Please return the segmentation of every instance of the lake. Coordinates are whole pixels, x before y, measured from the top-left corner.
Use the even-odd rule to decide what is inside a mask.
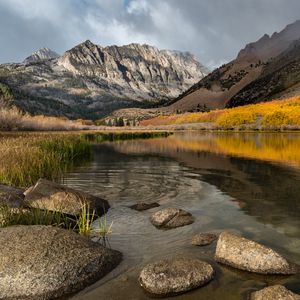
[[[164,138],[107,142],[94,146],[94,155],[92,161],[74,169],[65,176],[64,183],[75,188],[97,195],[109,200],[111,207],[107,215],[107,222],[112,224],[112,233],[109,238],[109,244],[114,249],[120,250],[124,255],[124,260],[116,269],[100,281],[76,295],[74,299],[98,299],[127,300],[152,299],[138,284],[138,276],[142,267],[149,262],[172,255],[180,254],[196,257],[210,262],[216,270],[215,279],[205,286],[171,299],[196,299],[225,300],[246,299],[250,292],[272,284],[282,284],[295,292],[300,292],[300,276],[263,276],[240,271],[217,264],[213,259],[215,244],[203,247],[191,246],[191,239],[194,234],[202,232],[220,233],[225,230],[235,232],[271,247],[296,263],[300,263],[300,133],[233,133],[183,132]],[[156,229],[149,221],[151,214],[164,207],[175,207],[182,208],[190,212],[196,217],[196,221],[191,225],[166,231]],[[162,206],[142,212],[133,211],[129,206],[139,202],[157,202]]]

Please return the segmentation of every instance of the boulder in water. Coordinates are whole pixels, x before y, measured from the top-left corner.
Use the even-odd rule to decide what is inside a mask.
[[[255,292],[251,294],[250,300],[300,300],[300,295],[296,294],[295,294],[284,287],[285,286],[279,285],[275,285],[273,286],[267,287],[259,291]]]
[[[289,262],[279,254],[273,250],[256,242],[250,240],[228,232],[222,232],[219,237],[216,249],[215,258],[218,262],[243,270],[263,274],[294,274],[299,272],[299,266],[296,265]]]
[[[68,294],[76,292],[95,282],[116,267],[121,260],[121,253],[117,251],[108,249],[72,231],[50,226],[14,226],[0,229],[0,299],[52,299]]]
[[[91,212],[94,211],[96,216],[100,216],[106,212],[110,207],[108,202],[102,198],[98,197],[58,184],[54,182],[43,179],[39,179],[35,186],[32,187],[25,191],[25,202],[31,207],[35,208],[62,212],[62,213],[75,216],[80,214],[82,209],[83,205],[85,205],[89,208]]]
[[[165,295],[169,295],[181,293],[197,288],[206,284],[213,278],[214,271],[211,265],[198,259],[180,257],[178,258],[164,259],[147,265],[142,270],[139,277],[140,284],[146,291],[153,294],[162,296]]]
[[[178,208],[165,208],[163,209],[158,211],[151,216],[150,220],[152,224],[158,228],[167,229],[169,229],[183,226],[191,224],[194,222],[194,218],[190,213]]]

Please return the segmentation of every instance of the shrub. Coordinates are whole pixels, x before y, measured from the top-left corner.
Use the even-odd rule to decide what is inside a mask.
[[[228,127],[238,126],[240,125],[249,124],[255,122],[257,118],[257,113],[250,111],[236,111],[232,110],[222,114],[217,118],[216,122],[219,126]]]

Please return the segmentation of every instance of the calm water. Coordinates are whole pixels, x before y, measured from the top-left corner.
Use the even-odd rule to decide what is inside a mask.
[[[190,245],[191,236],[199,232],[220,232],[224,230],[230,230],[270,246],[279,251],[291,260],[300,263],[300,134],[295,134],[179,133],[167,138],[147,140],[136,140],[102,144],[94,147],[94,161],[69,173],[64,180],[66,184],[108,199],[112,207],[107,216],[108,223],[113,222],[113,233],[109,240],[112,248],[120,250],[124,255],[124,259],[120,266],[102,280],[78,294],[74,299],[133,299],[151,299],[139,286],[137,280],[141,267],[150,261],[171,255],[182,254],[200,258],[212,263],[216,271],[216,278],[204,287],[176,297],[173,299],[226,299],[246,299],[250,292],[274,283],[283,284],[294,291],[300,293],[300,276],[261,276],[235,270],[216,264],[213,260],[215,244],[205,247],[197,247]],[[195,224],[167,231],[161,231],[153,227],[149,221],[149,215],[161,208],[170,206],[182,208],[192,213],[196,218]],[[143,212],[137,212],[127,207],[138,202],[153,202],[157,202],[162,206]]]

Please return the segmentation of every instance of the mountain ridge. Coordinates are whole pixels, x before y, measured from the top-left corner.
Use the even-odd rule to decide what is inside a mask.
[[[177,98],[173,99],[167,109],[171,111],[195,111],[200,107],[205,106],[211,109],[224,108],[230,100],[242,90],[260,77],[272,59],[274,59],[289,48],[292,43],[300,38],[300,19],[288,25],[279,33],[275,32],[270,36],[266,34],[255,42],[247,44],[244,48],[240,50],[236,58],[230,62],[221,66],[209,74],[191,87]],[[230,105],[242,105],[243,101],[240,96],[239,101],[232,101]],[[266,96],[260,98],[256,92],[256,101],[261,101],[266,100]],[[245,104],[250,102],[245,101]]]
[[[183,53],[170,50],[160,50],[152,46],[147,45],[131,44],[123,46],[99,46],[88,40],[66,51],[62,56],[52,58],[50,51],[34,53],[22,63],[4,64],[0,65],[0,82],[10,87],[14,96],[14,103],[20,108],[33,114],[59,115],[71,118],[100,118],[119,108],[134,107],[144,107],[157,105],[179,95],[183,91],[207,74],[207,69],[188,52]]]

